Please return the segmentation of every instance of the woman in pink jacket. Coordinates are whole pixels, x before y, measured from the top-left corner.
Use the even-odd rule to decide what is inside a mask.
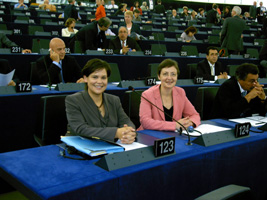
[[[152,87],[142,93],[142,96],[144,97],[154,104],[166,113],[168,113],[167,115],[158,109],[146,100],[141,97],[140,112],[139,111],[141,125],[138,130],[148,129],[155,130],[173,131],[181,129],[181,124],[187,128],[190,126],[197,127],[200,123],[200,118],[199,114],[191,103],[186,96],[184,89],[175,86],[180,72],[178,66],[177,62],[171,59],[166,59],[160,63],[158,69],[158,77],[161,82],[161,84]],[[180,124],[174,121],[177,120]]]

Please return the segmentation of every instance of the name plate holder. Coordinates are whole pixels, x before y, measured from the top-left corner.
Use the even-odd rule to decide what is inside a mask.
[[[85,83],[59,83],[61,84],[57,84],[57,87],[56,85],[55,90],[60,91],[77,91],[84,90],[85,88]]]
[[[193,143],[203,146],[207,147],[210,146],[233,141],[249,137],[249,135],[238,138],[235,135],[235,131],[236,130],[233,129],[229,130],[217,132],[206,134],[204,134],[200,136],[193,141]]]
[[[146,147],[129,151],[126,151],[112,154],[106,155],[94,164],[108,171],[110,171],[134,165],[154,160],[173,155],[175,154],[175,152],[171,154],[159,157],[155,157],[154,152],[154,146],[148,146],[150,147]]]
[[[16,87],[14,86],[0,86],[0,95],[5,95],[16,94]]]

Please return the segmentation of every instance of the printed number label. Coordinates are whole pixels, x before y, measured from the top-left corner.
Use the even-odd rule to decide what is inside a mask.
[[[146,86],[149,86],[156,85],[156,78],[154,77],[147,77],[145,81]]]
[[[170,154],[174,153],[175,147],[175,137],[170,137],[172,138],[167,138],[159,140],[155,140],[154,144],[154,148],[155,156],[157,157]]]
[[[20,47],[15,46],[11,47],[11,53],[21,53],[22,52],[21,47]]]
[[[16,85],[16,92],[31,92],[32,91],[32,87],[31,83],[27,82],[21,82],[17,84]]]
[[[152,54],[151,50],[145,50],[145,55],[151,55]]]
[[[240,137],[247,136],[249,135],[250,127],[251,129],[251,124],[249,123],[244,123],[240,124],[236,124],[235,129],[235,136],[236,138]]]

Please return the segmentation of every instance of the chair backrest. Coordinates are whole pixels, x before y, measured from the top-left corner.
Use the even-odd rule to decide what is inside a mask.
[[[263,45],[265,41],[265,39],[255,38],[254,41],[254,45],[256,45],[263,46]]]
[[[213,35],[209,35],[208,38],[208,43],[211,44],[216,44],[216,45],[220,43],[220,37],[218,36]]]
[[[198,56],[198,51],[196,46],[188,45],[183,45],[181,49],[181,56],[185,55],[184,54],[183,52],[186,52],[186,56]]]
[[[7,28],[6,24],[0,24],[0,30],[7,30]]]
[[[160,55],[164,56],[167,51],[166,45],[164,44],[151,44],[151,51],[152,55]]]
[[[128,54],[130,56],[144,56],[144,52],[142,51],[138,51],[132,52],[134,51],[129,51]]]
[[[148,66],[148,78],[149,76],[152,77],[156,77],[158,81],[157,69],[159,65],[159,63],[150,63]]]
[[[168,31],[171,32],[176,32],[174,31],[179,30],[179,28],[175,26],[168,26]]]
[[[83,42],[81,41],[75,40],[74,45],[74,53],[84,53],[82,49],[83,49],[82,46],[83,46]]]
[[[153,32],[152,35],[153,37],[154,35],[154,40],[160,41],[159,40],[161,41],[165,39],[163,38],[165,38],[164,33],[157,33]]]
[[[123,101],[122,105],[126,114],[130,117],[131,120],[135,125],[137,129],[140,125],[139,112],[140,103],[141,99],[141,95],[144,90],[137,90],[134,92],[130,91],[126,91],[124,95]],[[139,93],[139,95],[135,93],[135,92]]]
[[[40,53],[40,49],[47,49],[49,48],[49,44],[50,40],[48,39],[42,39],[34,38],[36,39],[32,39],[32,52],[35,53]]]
[[[153,27],[152,25],[143,25],[142,28],[142,30],[149,31],[151,31]]]
[[[51,36],[51,33],[49,32],[39,31],[35,31],[34,35],[39,36]]]
[[[227,69],[228,75],[233,76],[235,76],[235,72],[237,68],[239,65],[227,65]]]
[[[212,108],[215,97],[219,88],[220,87],[199,87],[197,93],[194,105],[196,110],[200,114],[201,120],[205,120],[210,119],[211,110]]]
[[[36,31],[43,32],[44,32],[43,26],[33,26],[29,25],[28,28],[28,34],[30,35],[34,35]]]
[[[52,22],[52,19],[42,19],[44,18],[40,19],[40,24],[45,25],[47,21],[48,23],[48,21]]]
[[[192,79],[194,79],[195,75],[196,77],[197,67],[197,63],[189,63],[191,64],[187,64],[187,75],[188,73],[187,78]]]
[[[54,144],[60,143],[60,136],[65,135],[67,130],[67,121],[65,109],[65,97],[68,95],[52,95],[50,96],[45,96],[41,97],[40,104],[40,110],[35,137],[36,140],[36,138],[41,139],[37,141],[41,146],[45,145]]]
[[[119,82],[121,81],[121,77],[120,72],[118,66],[118,64],[116,63],[109,63],[109,64],[111,68],[111,74],[109,78],[108,77],[108,82]]]
[[[251,48],[247,48],[246,51],[247,54],[249,54],[249,58],[254,58],[258,59],[259,58],[259,54],[258,49]]]

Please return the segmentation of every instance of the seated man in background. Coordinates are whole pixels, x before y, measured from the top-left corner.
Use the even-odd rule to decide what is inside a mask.
[[[28,7],[25,3],[24,5],[24,0],[19,0],[17,4],[14,5],[14,8],[17,9],[27,9]]]
[[[113,49],[113,52],[116,54],[124,54],[124,55],[128,53],[129,51],[133,51],[133,52],[137,51],[141,51],[141,49],[136,40],[128,36],[127,28],[122,26],[119,28],[118,35],[115,39],[110,40],[109,47],[109,49]]]
[[[218,55],[219,57],[218,49],[215,47],[211,46],[207,48],[206,53],[206,59],[199,62],[197,66],[197,77],[203,77],[204,80],[208,80],[215,81],[218,79],[228,79],[228,76],[225,68],[218,60]]]
[[[17,44],[9,40],[9,38],[4,34],[6,33],[0,33],[0,48],[10,48],[15,46],[19,46]],[[22,50],[22,53],[31,53],[31,50],[29,49],[26,49]]]
[[[250,116],[253,114],[259,114],[265,116],[267,110],[266,103],[266,97],[265,93],[263,89],[263,85],[257,82],[259,71],[257,66],[253,64],[248,63],[244,63],[237,68],[235,75],[228,80],[223,83],[220,87],[215,98],[213,108],[211,114],[211,118],[225,118],[230,119]]]
[[[44,0],[43,4],[41,4],[40,3],[39,8],[47,11],[47,10],[51,12],[56,12],[56,6],[51,4],[49,4],[49,0]]]
[[[0,59],[0,74],[7,74],[11,72],[11,70],[8,60],[4,59]],[[15,86],[16,84],[12,79],[8,84],[8,86]]]
[[[90,50],[104,49],[108,46],[106,38],[105,31],[107,31],[112,22],[109,18],[105,17],[104,17],[99,20],[91,23],[85,26],[79,30],[71,40],[70,42],[70,46],[73,47],[75,41],[81,41],[82,43],[82,51],[84,52],[89,49]]]
[[[54,38],[50,41],[49,48],[50,54],[49,54],[38,59],[36,64],[37,68],[36,70],[38,74],[39,78],[40,84],[45,84],[49,83],[49,85],[54,84],[56,84],[62,82],[62,83],[75,82],[79,83],[83,82],[82,74],[81,73],[81,69],[77,62],[73,57],[65,55],[65,44],[63,40],[59,38]]]

